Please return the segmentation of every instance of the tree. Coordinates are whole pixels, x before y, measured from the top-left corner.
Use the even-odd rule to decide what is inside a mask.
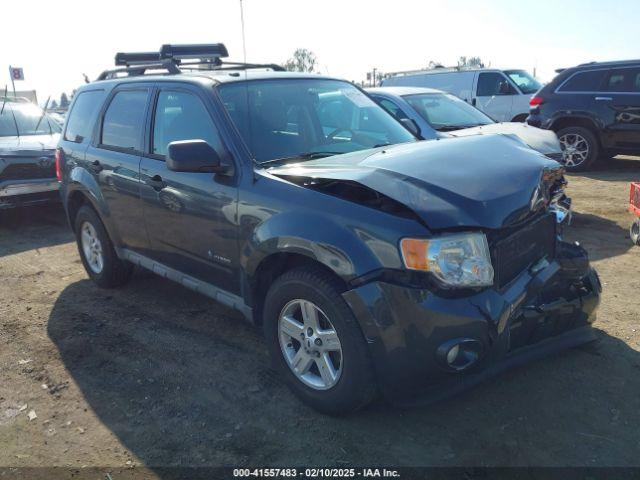
[[[432,60],[431,59],[428,63],[427,68],[430,69],[438,68],[442,68],[442,64],[440,62]]]
[[[306,72],[313,72],[317,61],[315,54],[311,51],[303,48],[297,48],[294,52],[292,57],[286,61],[284,68],[289,71]]]
[[[53,99],[50,104],[48,108],[50,109],[54,109],[58,108],[58,105],[55,99]]]
[[[66,93],[63,92],[61,95],[60,100],[60,108],[68,108],[69,104],[69,101],[67,96]]]
[[[484,68],[484,64],[481,59],[480,57],[471,57],[461,56],[458,61],[458,67],[473,67]]]

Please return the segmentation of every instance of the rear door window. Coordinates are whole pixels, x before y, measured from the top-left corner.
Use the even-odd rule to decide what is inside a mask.
[[[148,90],[130,90],[117,92],[111,101],[104,115],[100,145],[118,149],[136,151],[142,151],[142,134],[144,126],[144,121],[145,113],[148,97]]]
[[[567,80],[559,87],[558,91],[563,92],[596,92],[600,90],[606,71],[604,70],[597,70],[591,71],[580,72],[575,74]]]
[[[95,115],[101,106],[104,95],[104,90],[92,90],[79,93],[71,110],[64,135],[64,139],[72,142],[81,143],[90,136],[94,123]]]
[[[606,81],[605,90],[609,92],[619,92],[640,93],[640,67],[636,68],[615,69],[611,70]]]

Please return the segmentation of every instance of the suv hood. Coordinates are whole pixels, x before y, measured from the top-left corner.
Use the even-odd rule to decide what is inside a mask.
[[[415,213],[432,230],[465,227],[500,228],[522,220],[548,204],[552,187],[562,177],[563,169],[558,163],[535,152],[510,136],[494,135],[461,137],[405,144],[339,155],[301,163],[269,168],[268,173],[300,185],[322,191],[322,184],[333,184],[337,181],[358,184],[402,204]]]
[[[56,133],[51,135],[37,135],[13,136],[0,136],[0,154],[5,154],[20,155],[24,153],[42,152],[48,150],[55,150],[61,134]]]
[[[462,137],[472,135],[497,134],[507,134],[514,135],[531,148],[545,155],[561,154],[562,152],[557,136],[554,131],[540,129],[526,124],[513,122],[504,122],[446,132],[453,137]]]

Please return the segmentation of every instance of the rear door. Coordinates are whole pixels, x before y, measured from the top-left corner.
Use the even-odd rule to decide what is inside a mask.
[[[518,93],[503,73],[494,71],[488,72],[479,72],[477,76],[475,88],[475,95],[472,100],[472,104],[498,122],[510,121],[514,98]]]
[[[239,277],[233,273],[238,269],[239,259],[236,218],[238,197],[237,178],[209,173],[177,172],[168,169],[165,161],[168,143],[175,141],[199,139],[207,141],[218,153],[225,162],[231,163],[232,159],[224,146],[217,126],[218,118],[212,99],[203,95],[200,88],[184,83],[162,83],[154,94],[154,105],[149,124],[150,138],[141,165],[141,194],[145,222],[151,245],[149,256],[164,265],[234,293],[239,293]]]
[[[606,133],[613,148],[622,152],[629,150],[635,151],[640,150],[640,65],[631,67],[611,69],[606,77],[602,93],[596,96],[595,101],[603,119],[607,122]]]
[[[148,239],[144,226],[140,201],[140,185],[139,169],[144,139],[144,123],[152,86],[143,84],[126,84],[113,90],[106,102],[99,119],[99,127],[92,144],[87,148],[85,161],[87,170],[92,172],[98,184],[108,209],[108,214],[114,229],[115,243],[136,250],[142,250],[148,246]]]

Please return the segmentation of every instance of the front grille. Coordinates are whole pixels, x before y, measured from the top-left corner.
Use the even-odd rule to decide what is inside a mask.
[[[500,289],[512,281],[523,271],[544,257],[550,260],[555,257],[556,237],[556,225],[555,214],[546,214],[530,222],[492,243],[491,252],[495,273],[495,283]]]
[[[41,166],[36,163],[28,164],[12,164],[7,166],[0,174],[0,181],[11,180],[24,180],[37,179],[52,178],[56,176],[55,168],[55,164],[49,161],[50,165],[46,167]]]

